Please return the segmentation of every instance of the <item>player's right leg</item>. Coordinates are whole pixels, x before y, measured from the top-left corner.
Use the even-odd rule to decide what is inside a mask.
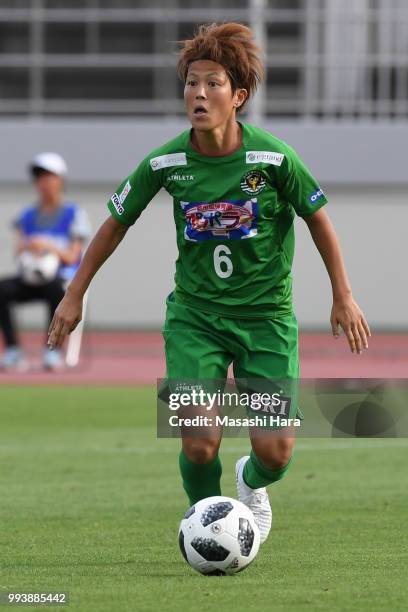
[[[179,466],[184,489],[191,505],[202,499],[217,495],[221,495],[221,489],[220,482],[222,471],[222,467],[218,452],[221,441],[221,431],[219,437],[201,438],[182,437],[182,449],[179,456]]]
[[[220,332],[217,328],[218,317],[174,302],[171,295],[167,302],[167,311],[163,334],[165,341],[165,348],[167,371],[166,383],[172,392],[179,386],[207,390],[214,389],[220,382],[225,381],[231,357],[225,349]],[[221,494],[220,481],[222,470],[221,462],[218,453],[222,435],[222,428],[211,425],[199,427],[181,427],[182,447],[179,458],[179,463],[183,486],[191,505],[204,498]],[[206,407],[188,406],[183,409],[183,416],[206,416]]]

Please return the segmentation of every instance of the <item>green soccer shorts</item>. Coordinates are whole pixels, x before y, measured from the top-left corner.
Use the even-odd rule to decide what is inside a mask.
[[[271,389],[270,381],[289,381],[292,400],[287,418],[295,418],[297,414],[297,381],[299,377],[298,334],[297,320],[293,312],[270,319],[247,319],[227,317],[203,311],[175,302],[172,293],[167,299],[167,310],[163,333],[167,368],[166,381],[205,381],[205,387],[211,381],[226,381],[229,365],[233,363],[233,371],[237,386],[242,392],[245,385],[242,380],[247,381],[247,391],[263,393]]]

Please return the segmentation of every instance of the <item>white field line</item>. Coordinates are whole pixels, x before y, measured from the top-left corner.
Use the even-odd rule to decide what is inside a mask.
[[[328,450],[332,451],[339,450],[381,449],[386,448],[408,448],[408,439],[394,439],[389,441],[387,440],[382,441],[360,440],[356,443],[352,444],[345,442],[333,445],[329,442],[321,444],[309,444],[299,443],[295,445],[295,451],[311,451],[315,452],[321,450],[325,451]],[[100,447],[91,449],[96,452],[111,454],[118,453],[143,454],[168,453],[174,453],[174,446],[161,448],[157,447],[142,447],[102,448]],[[243,441],[242,446],[226,447],[221,446],[220,454],[233,454],[241,451],[245,448],[249,446],[249,441]]]
[[[85,447],[82,449],[58,446],[44,448],[44,447],[27,445],[23,446],[11,445],[4,445],[0,446],[0,454],[6,454],[11,452],[24,455],[32,453],[47,454],[65,454],[69,455],[72,453],[79,454],[92,452],[103,454],[133,454],[137,455],[166,454],[173,454],[178,446],[177,444],[166,445],[167,439],[164,438],[159,440],[155,439],[151,446],[106,447],[102,446],[94,447]],[[300,452],[307,451],[315,452],[322,451],[378,449],[408,448],[408,439],[355,439],[338,442],[332,442],[328,441],[320,444],[299,442],[295,446],[295,450]],[[249,447],[249,441],[243,439],[241,446],[221,446],[220,454],[233,454],[240,452]]]

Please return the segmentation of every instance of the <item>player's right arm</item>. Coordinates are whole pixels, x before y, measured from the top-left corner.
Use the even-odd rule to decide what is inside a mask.
[[[56,310],[50,326],[48,343],[51,348],[57,348],[61,346],[66,335],[73,331],[80,321],[82,316],[83,297],[91,281],[98,270],[115,250],[125,235],[129,227],[118,222],[113,217],[109,217],[102,225],[91,242],[86,252],[78,270],[66,291],[65,295]]]

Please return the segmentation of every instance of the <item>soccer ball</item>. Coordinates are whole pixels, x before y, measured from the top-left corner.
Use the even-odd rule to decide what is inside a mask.
[[[50,252],[48,252],[42,255],[35,255],[27,251],[23,251],[20,256],[19,261],[20,272],[23,280],[26,284],[37,286],[51,282],[56,276],[60,266],[60,261],[57,255]]]
[[[191,567],[204,575],[227,575],[234,574],[243,570],[253,561],[257,554],[260,543],[260,534],[252,513],[244,504],[232,498],[221,496],[214,496],[199,501],[188,510],[181,522],[179,530],[179,546],[184,557]]]

